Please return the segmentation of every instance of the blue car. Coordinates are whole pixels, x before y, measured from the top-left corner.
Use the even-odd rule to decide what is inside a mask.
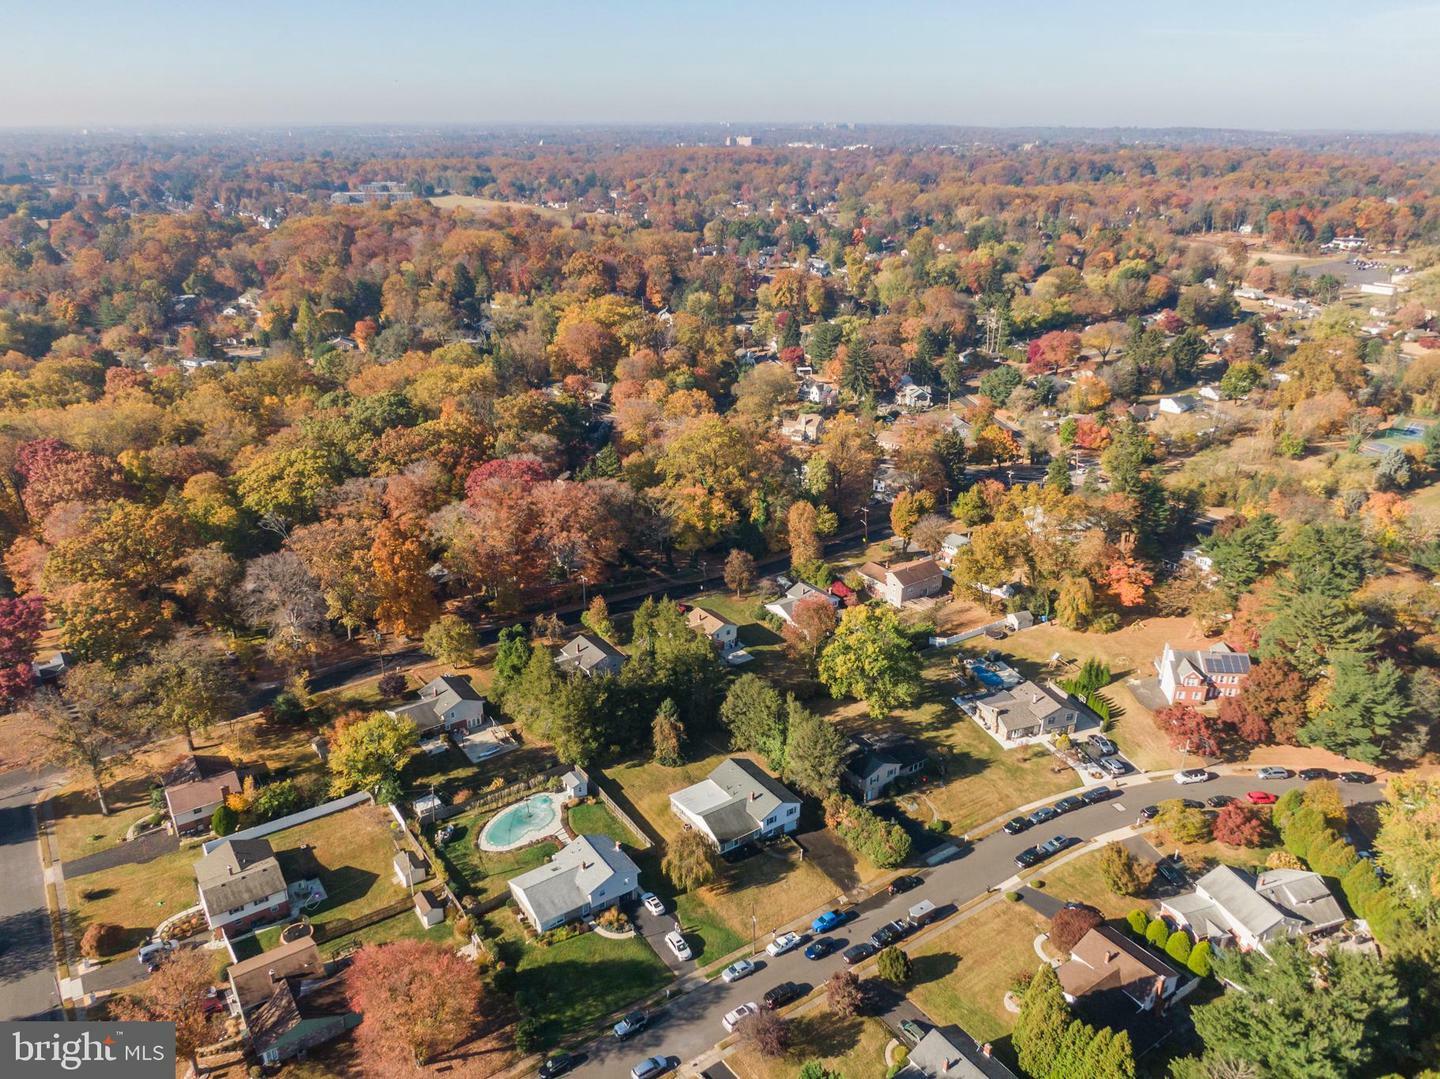
[[[823,913],[812,922],[811,929],[812,933],[817,934],[825,933],[849,921],[853,916],[853,912],[849,911],[831,910]]]
[[[823,937],[808,945],[804,952],[805,957],[810,960],[820,960],[840,947],[840,941],[831,937]]]

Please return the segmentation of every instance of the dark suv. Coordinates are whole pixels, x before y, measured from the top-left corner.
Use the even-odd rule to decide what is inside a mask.
[[[797,983],[788,981],[779,984],[764,994],[761,1001],[763,1007],[770,1010],[777,1009],[800,998],[805,992],[805,988]]]

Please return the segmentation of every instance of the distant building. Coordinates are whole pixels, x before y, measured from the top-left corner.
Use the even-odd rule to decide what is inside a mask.
[[[787,624],[793,624],[793,611],[795,606],[804,599],[815,597],[825,598],[833,607],[838,608],[841,602],[839,597],[802,581],[791,586],[781,599],[766,604],[765,609]]]
[[[839,390],[834,384],[825,380],[807,376],[801,382],[797,391],[797,396],[799,400],[819,405],[823,407],[832,407],[838,403],[839,397]]]
[[[1157,405],[1159,413],[1175,415],[1187,413],[1194,410],[1198,404],[1194,397],[1188,394],[1169,397],[1162,397]]]
[[[727,146],[747,147],[760,145],[762,140],[759,136],[751,135],[735,135],[726,137],[725,144]]]
[[[819,442],[823,430],[824,420],[820,415],[813,413],[803,413],[795,416],[782,418],[780,426],[782,436],[793,442],[801,444],[813,444]]]
[[[181,835],[210,832],[212,815],[230,794],[239,794],[242,788],[242,779],[233,767],[224,768],[207,776],[201,774],[202,768],[197,764],[194,778],[165,786],[164,793],[167,810],[176,833]]]
[[[1160,688],[1169,703],[1201,703],[1211,699],[1238,695],[1252,668],[1252,658],[1246,653],[1236,651],[1222,641],[1205,650],[1176,650],[1167,642],[1161,655],[1154,664],[1160,679]]]
[[[375,203],[394,203],[414,200],[417,196],[413,191],[397,181],[373,181],[359,184],[353,191],[338,191],[331,194],[330,201],[332,205],[353,205]]]

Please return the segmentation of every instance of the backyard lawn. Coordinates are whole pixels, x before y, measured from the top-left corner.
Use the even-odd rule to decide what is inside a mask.
[[[1020,973],[1033,973],[1040,962],[1032,947],[1036,934],[1044,930],[1044,920],[1023,904],[1000,901],[959,922],[955,927],[911,951],[916,979],[908,995],[938,1024],[956,1023],[979,1041],[998,1041],[1011,1031],[1016,1017],[1005,1010],[1002,998]]]
[[[725,1061],[741,1079],[792,1079],[801,1065],[811,1059],[820,1059],[830,1071],[848,1079],[865,1079],[885,1075],[884,1050],[892,1035],[878,1019],[857,1017],[841,1019],[822,1007],[790,1019],[790,1028],[795,1043],[783,1058],[766,1058],[743,1046]]]
[[[540,1022],[539,1036],[544,1046],[554,1046],[567,1037],[580,1034],[593,1024],[662,988],[672,978],[669,970],[644,940],[637,936],[616,940],[588,932],[547,946],[525,940],[512,912],[503,909],[489,918],[503,929],[498,945],[503,960],[514,965],[514,992],[520,1012]]]
[[[585,834],[604,835],[631,849],[633,856],[637,841],[632,831],[615,816],[602,801],[595,800],[574,805],[568,811],[568,826],[575,835]]]
[[[464,813],[448,822],[457,826],[457,833],[439,849],[452,873],[468,892],[483,902],[503,891],[509,878],[542,864],[559,849],[559,845],[550,839],[510,851],[500,852],[481,851],[475,844],[475,839],[483,825],[496,812],[492,809]]]

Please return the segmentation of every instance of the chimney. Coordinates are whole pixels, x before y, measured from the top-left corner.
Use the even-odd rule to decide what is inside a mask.
[[[270,968],[267,973],[269,979],[272,984],[278,980],[276,972],[274,968]]]
[[[1115,962],[1119,957],[1120,953],[1118,951],[1106,950],[1104,962],[1108,965]]]

